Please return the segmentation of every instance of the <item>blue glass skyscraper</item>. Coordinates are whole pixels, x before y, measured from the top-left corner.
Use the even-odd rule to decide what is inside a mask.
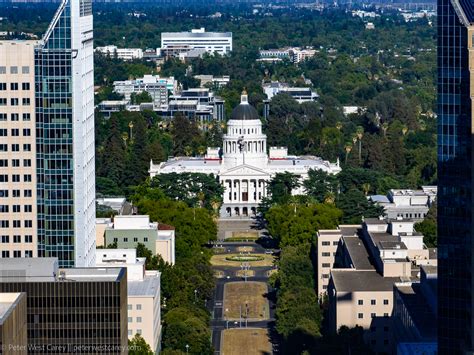
[[[438,311],[439,323],[438,327],[439,353],[444,354],[468,353],[474,351],[474,292],[474,256],[473,173],[473,120],[472,97],[474,93],[474,49],[473,44],[474,26],[474,0],[438,0],[438,164],[438,267],[439,287]]]
[[[73,267],[92,266],[95,262],[95,175],[94,142],[93,42],[93,25],[91,0],[63,0],[40,44],[36,49],[35,58],[37,157],[38,253],[39,257],[59,257],[60,267]]]

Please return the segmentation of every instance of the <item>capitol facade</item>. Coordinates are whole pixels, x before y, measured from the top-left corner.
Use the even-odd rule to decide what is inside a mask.
[[[222,217],[250,217],[256,215],[258,206],[263,198],[267,196],[267,183],[278,173],[288,172],[299,176],[302,182],[308,178],[308,170],[313,169],[323,170],[331,174],[337,174],[341,169],[338,162],[332,163],[313,156],[289,156],[286,147],[270,147],[267,155],[267,138],[262,129],[262,123],[255,108],[248,103],[248,96],[244,93],[241,97],[241,102],[233,111],[230,119],[227,123],[227,133],[223,137],[223,148],[208,148],[205,157],[176,157],[155,165],[151,160],[149,173],[151,178],[159,174],[191,172],[196,173],[215,174],[224,188],[223,204],[220,213]],[[303,194],[304,190],[300,188],[292,192],[296,194]]]

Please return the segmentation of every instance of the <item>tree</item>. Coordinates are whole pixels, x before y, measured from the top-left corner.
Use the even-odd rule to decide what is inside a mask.
[[[312,169],[308,171],[308,179],[303,182],[304,187],[307,194],[313,197],[316,201],[320,202],[324,202],[328,198],[330,194],[336,195],[338,191],[338,179],[336,175],[330,174],[322,170],[318,169]]]
[[[377,205],[372,202],[367,200],[366,196],[362,192],[358,190],[352,189],[343,194],[340,194],[336,200],[336,206],[343,211],[342,222],[351,224],[362,223],[362,217],[368,218],[371,217],[378,217],[383,214],[383,208]]]
[[[423,235],[423,240],[425,244],[429,247],[437,247],[437,204],[435,201],[431,206],[424,220],[415,224],[415,230]]]
[[[139,93],[132,93],[130,99],[131,103],[135,105],[139,105],[142,103],[149,103],[153,102],[153,99],[150,94],[146,91],[143,91]]]
[[[173,152],[174,156],[181,156],[185,155],[187,151],[186,147],[190,147],[190,143],[192,143],[195,138],[200,136],[197,126],[193,123],[181,113],[177,113],[173,119],[172,124],[171,134],[173,138]]]
[[[118,120],[116,116],[112,116],[110,119],[110,132],[104,145],[104,150],[99,156],[98,175],[107,178],[113,183],[118,184],[121,180],[125,165],[124,155],[125,157],[125,151],[118,124]]]
[[[293,191],[300,186],[299,178],[298,176],[288,172],[278,173],[273,177],[268,186],[268,193],[271,199],[272,203],[288,203]]]
[[[137,334],[130,340],[128,340],[128,353],[131,355],[154,355],[155,353],[151,348],[150,346],[141,335]]]

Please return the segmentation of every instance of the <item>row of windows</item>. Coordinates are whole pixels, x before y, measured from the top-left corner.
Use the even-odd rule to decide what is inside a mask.
[[[10,206],[8,205],[0,205],[0,213],[9,213],[10,211]],[[12,212],[15,213],[20,213],[21,211],[21,205],[12,205]],[[25,213],[31,213],[32,211],[32,205],[24,205],[24,209],[23,209]]]
[[[9,196],[9,190],[4,189],[0,189],[0,198],[8,198]],[[12,197],[21,197],[21,190],[17,189],[13,189],[15,190],[12,190]],[[32,197],[32,190],[24,190],[24,197]]]
[[[19,72],[19,70],[18,66],[11,66],[9,69],[9,73],[12,74],[18,74]],[[30,72],[30,67],[28,66],[22,66],[21,69],[21,73],[24,74],[29,74]],[[7,72],[7,67],[3,66],[0,66],[0,74],[6,74]]]
[[[21,250],[14,250],[13,253],[13,257],[16,258],[20,258],[22,257],[21,252]],[[24,255],[24,257],[28,258],[29,257],[33,257],[33,251],[31,250],[25,250]],[[6,250],[2,251],[2,258],[10,258],[10,252],[11,251]]]
[[[23,113],[22,116],[22,120],[25,121],[31,121],[31,114],[29,113]],[[19,121],[19,114],[17,113],[12,113],[10,116],[10,120],[13,121]],[[7,121],[7,113],[0,113],[0,121]]]
[[[19,83],[10,83],[10,90],[15,91],[19,90]],[[30,90],[30,83],[28,82],[22,82],[21,85],[22,90]],[[0,83],[0,91],[4,91],[7,90],[7,83],[1,82]]]
[[[0,228],[10,228],[10,221],[8,220],[0,220]],[[32,228],[32,224],[33,224],[32,220],[24,220],[24,227],[27,228]],[[13,228],[21,228],[21,220],[13,220]]]
[[[3,244],[10,243],[10,236],[8,235],[2,235],[0,238],[1,243]],[[31,235],[25,235],[24,238],[24,243],[32,243],[33,239],[33,236]],[[21,243],[21,235],[13,235],[13,243]]]
[[[322,244],[322,246],[330,246],[331,244],[331,242],[327,241],[323,241]],[[333,241],[332,244],[333,246],[337,246],[339,243],[339,241]]]
[[[322,255],[324,257],[330,257],[331,255],[331,253],[329,252],[323,252]],[[335,253],[334,251],[333,256],[336,256],[336,252]]]
[[[17,137],[20,136],[20,129],[16,128],[12,128],[14,129],[11,129],[11,136]],[[22,132],[23,134],[23,136],[27,137],[31,136],[31,129],[27,128],[24,128]],[[8,130],[6,129],[0,129],[0,137],[7,137],[8,135]]]
[[[127,237],[124,237],[122,241],[126,243],[127,242],[129,241]],[[148,242],[148,237],[144,237],[143,240],[143,242]],[[138,242],[138,238],[136,237],[134,237],[133,240],[133,242]],[[118,238],[113,238],[113,242],[118,242]]]
[[[142,309],[142,305],[141,304],[137,304],[136,306],[136,310],[140,310]],[[132,304],[128,304],[128,310],[133,310],[133,306]],[[106,256],[105,253],[104,256]]]
[[[0,167],[7,167],[9,166],[9,162],[8,159],[0,159]],[[12,159],[11,161],[12,167],[20,167],[20,159]],[[23,176],[25,177],[24,178],[25,182],[31,182],[31,175],[27,174]],[[24,162],[24,166],[26,166],[25,163],[25,159]],[[26,164],[28,164],[27,162]]]
[[[20,102],[19,98],[11,98],[10,101],[10,105],[13,106],[19,106],[19,102]],[[22,102],[21,100],[23,106],[29,106],[31,103],[31,99],[29,98],[22,98]],[[7,104],[7,99],[5,98],[0,98],[0,106],[6,106]]]
[[[142,317],[136,317],[136,321],[137,323],[141,323],[142,321]],[[133,321],[133,317],[128,317],[128,323],[132,323]]]
[[[358,319],[363,319],[364,317],[364,313],[358,313]],[[370,314],[371,318],[376,318],[377,316],[377,314],[376,313],[372,313]],[[385,313],[384,312],[383,317],[389,317],[389,313]]]
[[[389,300],[388,299],[384,299],[383,302],[384,305],[388,305],[389,304]],[[358,305],[362,305],[364,304],[364,300],[360,299],[359,301],[358,299]],[[376,305],[376,300],[374,299],[371,300],[371,305]]]
[[[132,336],[134,334],[132,329],[128,329],[128,336]],[[142,335],[140,334],[142,334],[142,330],[141,329],[137,329],[135,333],[136,334]]]
[[[18,144],[12,144],[11,147],[11,151],[14,152],[19,152],[20,150],[20,145]],[[0,144],[0,152],[8,152],[8,144]],[[31,150],[31,144],[23,144],[23,151],[28,152],[32,151]]]

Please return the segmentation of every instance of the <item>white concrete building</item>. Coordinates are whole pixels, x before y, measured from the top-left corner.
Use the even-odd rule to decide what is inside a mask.
[[[105,268],[110,267],[114,268],[121,267],[127,267],[127,288],[128,310],[128,338],[131,339],[137,334],[141,335],[155,353],[158,353],[161,336],[161,329],[160,280],[161,274],[157,271],[145,270],[145,258],[136,258],[136,249],[96,249],[96,266]]]
[[[143,59],[143,50],[139,48],[118,48],[114,45],[108,45],[110,46],[98,47],[94,50],[110,57],[116,57],[122,60],[128,60],[126,61],[137,59]]]
[[[241,98],[241,103],[233,110],[231,118],[227,123],[227,133],[223,138],[222,154],[219,148],[208,148],[207,155],[203,158],[176,157],[156,165],[151,162],[149,173],[152,178],[158,174],[192,172],[211,174],[217,177],[225,189],[221,213],[222,217],[242,216],[247,217],[256,214],[257,207],[261,201],[267,194],[267,184],[272,177],[279,173],[289,172],[299,176],[303,180],[307,179],[309,169],[320,169],[332,174],[337,174],[341,169],[338,162],[334,164],[313,156],[289,156],[286,147],[271,147],[267,155],[267,138],[262,129],[262,123],[257,112],[248,102],[248,97],[245,92]],[[301,188],[293,193],[304,193]]]
[[[113,83],[115,92],[124,96],[126,101],[130,102],[132,93],[138,94],[146,91],[153,98],[153,105],[157,108],[168,103],[168,93],[171,92],[174,96],[177,92],[178,88],[178,82],[173,77],[163,78],[158,75],[144,75],[144,78],[138,78],[133,80],[117,81]]]
[[[228,55],[232,50],[233,41],[232,40],[232,32],[225,32],[221,33],[215,32],[206,32],[204,28],[194,29],[190,32],[163,32],[161,35],[161,50],[166,51],[168,47],[193,49],[205,49],[209,54],[217,53],[221,55]]]
[[[309,87],[291,87],[287,84],[276,81],[262,85],[265,94],[270,101],[272,98],[280,93],[285,93],[289,95],[295,99],[298,103],[309,102],[315,101],[319,96],[318,94]]]

